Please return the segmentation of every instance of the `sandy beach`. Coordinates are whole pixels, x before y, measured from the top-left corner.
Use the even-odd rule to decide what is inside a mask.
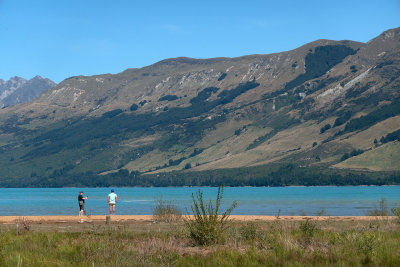
[[[395,218],[394,216],[386,216],[382,217],[372,216],[278,216],[270,216],[248,215],[231,215],[229,218],[235,221],[272,221],[276,220],[291,221],[298,221],[310,219],[310,220],[325,221],[364,221],[387,220],[391,220]],[[0,224],[13,224],[19,221],[24,220],[28,222],[45,224],[46,223],[66,223],[77,222],[83,219],[84,222],[96,222],[98,223],[106,221],[106,215],[99,215],[85,216],[81,217],[68,215],[69,216],[0,216]],[[139,221],[137,222],[153,221],[153,215],[114,215],[109,217],[111,221],[120,222],[132,222]]]

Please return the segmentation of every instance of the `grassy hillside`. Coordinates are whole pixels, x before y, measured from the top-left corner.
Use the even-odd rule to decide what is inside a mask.
[[[373,171],[400,171],[400,142],[396,141],[395,142],[391,142],[365,152],[362,154],[348,159],[338,164],[334,165],[334,167],[339,168],[362,169],[365,169]]]
[[[202,60],[184,58],[170,59],[139,69],[131,69],[115,75],[108,74],[89,77],[80,76],[68,78],[33,102],[0,110],[0,181],[9,186],[15,178],[15,185],[32,185],[36,182],[41,185],[76,185],[81,177],[82,185],[93,179],[92,184],[109,184],[113,178],[122,184],[158,184],[133,180],[138,173],[159,175],[169,172],[187,173],[261,166],[273,163],[308,168],[312,174],[315,167],[323,169],[335,166],[342,168],[362,168],[374,162],[370,170],[391,172],[381,173],[386,182],[390,180],[398,166],[386,153],[397,153],[394,141],[400,126],[400,49],[398,40],[400,29],[394,29],[390,39],[382,35],[365,44],[348,41],[319,40],[294,50],[276,54]],[[373,176],[371,181],[379,183]]]

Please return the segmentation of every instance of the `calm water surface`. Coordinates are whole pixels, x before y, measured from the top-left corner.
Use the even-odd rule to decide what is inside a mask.
[[[236,199],[239,205],[232,214],[245,215],[284,215],[301,214],[314,215],[323,208],[326,215],[336,216],[341,215],[364,215],[370,210],[376,207],[379,200],[383,197],[387,199],[388,207],[400,207],[400,186],[364,186],[342,187],[331,186],[333,187],[228,187],[224,188],[223,206],[226,207]],[[78,203],[77,198],[80,188],[0,188],[0,215],[76,215],[78,211]],[[209,200],[215,200],[217,188],[211,187],[170,187],[166,188],[114,188],[118,196],[117,214],[131,215],[151,215],[154,207],[155,199],[161,198],[171,202],[184,212],[186,208],[190,211],[191,199],[191,194],[200,189],[204,192],[204,199]],[[108,214],[107,198],[110,188],[83,188],[84,196],[90,196],[85,205],[87,214],[94,215]]]

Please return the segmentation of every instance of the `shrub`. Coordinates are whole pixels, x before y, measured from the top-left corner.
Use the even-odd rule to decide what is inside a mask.
[[[397,217],[397,222],[400,223],[400,208],[392,208],[391,210],[393,214],[393,215]]]
[[[341,158],[341,161],[347,160],[349,157],[350,159],[350,157],[349,153],[345,153]]]
[[[351,151],[349,155],[349,153],[345,153],[341,158],[341,161],[347,160],[349,158],[362,154],[364,151],[361,149],[355,149]]]
[[[345,112],[338,117],[335,121],[333,127],[339,126],[343,124],[348,121],[351,117],[352,116],[352,112],[351,111],[347,111]]]
[[[313,147],[317,146],[317,142],[313,142],[312,147]]]
[[[166,95],[164,96],[159,98],[158,101],[158,102],[165,101],[173,101],[179,98],[177,97],[179,96],[173,95]]]
[[[378,242],[377,237],[375,233],[366,232],[362,232],[357,236],[355,244],[357,249],[363,256],[363,257],[362,261],[363,265],[367,265],[371,263],[373,260],[373,258],[376,253],[376,249]]]
[[[153,210],[153,220],[157,222],[171,222],[178,221],[181,219],[182,215],[181,213],[174,204],[170,201],[163,200],[161,197],[155,200],[155,206]]]
[[[29,221],[24,217],[19,217],[15,220],[16,228],[16,233],[19,235],[23,234],[25,232],[30,231],[31,227]]]
[[[227,75],[227,73],[222,73],[218,79],[218,81],[220,81],[224,79]]]
[[[398,141],[400,141],[400,130],[399,130],[392,132],[386,135],[386,137],[382,137],[381,140],[382,143],[385,143],[397,140]]]
[[[299,228],[301,232],[304,244],[309,245],[317,229],[317,226],[315,222],[312,222],[308,217],[305,222],[301,222]]]
[[[235,200],[230,207],[221,216],[220,211],[221,202],[223,195],[223,186],[219,186],[216,200],[214,208],[212,201],[207,204],[203,199],[203,193],[200,189],[196,193],[196,197],[192,192],[193,205],[190,206],[194,217],[193,219],[189,218],[185,218],[185,225],[189,232],[191,238],[199,245],[210,245],[221,241],[227,226],[229,215],[238,204]]]
[[[320,129],[320,133],[323,134],[325,131],[330,129],[331,127],[331,125],[330,124],[326,124],[325,126]]]
[[[253,222],[248,222],[247,224],[243,225],[240,229],[240,234],[243,239],[247,241],[251,241],[252,242],[256,240],[258,235],[258,229],[255,223]]]
[[[361,149],[353,149],[355,150],[351,151],[350,155],[351,157],[359,155],[363,153],[364,151]]]
[[[324,208],[320,209],[320,210],[316,212],[316,216],[325,216],[326,214],[326,212]]]
[[[106,118],[110,118],[114,117],[123,112],[123,110],[121,109],[116,109],[114,110],[113,110],[106,112],[102,114],[102,117]]]
[[[138,109],[138,105],[136,104],[132,104],[130,108],[131,111],[134,111]]]
[[[351,72],[354,72],[352,73],[357,72],[357,69],[355,65],[351,65],[350,68]]]
[[[375,207],[375,209],[368,212],[367,213],[368,216],[388,216],[389,214],[387,204],[387,200],[384,198],[382,198],[378,203],[379,207]]]

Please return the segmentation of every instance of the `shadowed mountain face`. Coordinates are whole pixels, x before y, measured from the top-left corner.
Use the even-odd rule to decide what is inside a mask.
[[[44,79],[40,76],[36,76],[32,79],[28,80],[15,76],[6,81],[0,79],[0,107],[4,108],[5,107],[30,101],[39,96],[40,94],[56,85],[54,82],[48,79]]]
[[[399,91],[400,79],[400,28],[387,31],[365,44],[349,41],[318,40],[291,51],[267,55],[254,55],[235,58],[196,59],[186,58],[167,59],[140,69],[130,69],[115,75],[107,74],[87,77],[83,76],[71,77],[50,89],[33,101],[1,110],[0,115],[1,126],[0,130],[1,160],[0,177],[46,177],[61,180],[63,176],[87,173],[102,174],[124,170],[146,172],[167,172],[175,170],[207,170],[255,166],[273,163],[293,163],[299,166],[320,166],[338,168],[380,170],[399,170],[400,166],[395,162],[400,149],[397,145],[396,131],[400,129]],[[381,164],[378,159],[385,150],[392,154],[384,160],[393,164]]]

